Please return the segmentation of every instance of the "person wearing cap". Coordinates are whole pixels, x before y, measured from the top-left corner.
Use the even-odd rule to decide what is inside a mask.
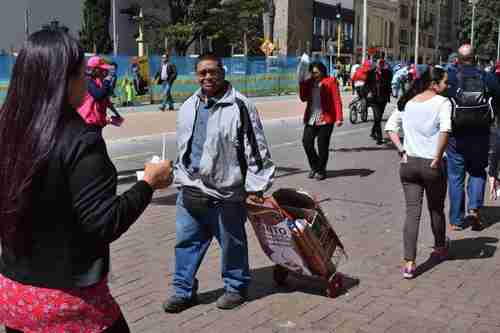
[[[457,130],[455,125],[450,137],[446,153],[450,203],[449,214],[449,220],[452,230],[459,231],[471,224],[473,230],[480,231],[483,227],[480,216],[480,210],[484,204],[485,188],[487,175],[485,170],[488,165],[488,160],[490,140],[490,127],[463,129]],[[474,62],[474,51],[471,45],[465,44],[458,49],[458,62],[456,66],[448,66],[449,85],[447,94],[453,101],[461,97],[464,89],[474,89],[477,84],[472,81],[479,79],[479,83],[486,92],[488,97],[492,97],[494,102],[498,100],[500,93],[500,88],[493,73],[487,73],[479,69]],[[467,193],[467,204],[465,198],[465,180],[468,174]],[[466,219],[466,210],[469,214]],[[468,82],[467,87],[464,82]],[[468,219],[470,223],[466,223]]]
[[[105,62],[100,56],[92,56],[87,62],[87,74],[88,78],[87,83],[87,91],[84,102],[78,110],[79,115],[80,114],[87,124],[96,126],[102,128],[109,124],[113,124],[117,126],[121,125],[123,121],[123,117],[118,113],[110,99],[113,92],[112,81],[106,78],[113,67]],[[115,115],[112,117],[108,117],[106,112],[109,107]]]
[[[386,105],[389,103],[392,92],[392,73],[385,65],[385,60],[382,58],[378,60],[376,67],[368,72],[367,80],[368,100],[368,104],[372,107],[374,115],[374,121],[370,136],[375,140],[378,145],[383,144],[383,137],[381,124]]]
[[[155,74],[155,79],[158,83],[162,85],[162,94],[163,94],[161,107],[160,105],[159,109],[164,112],[166,107],[168,103],[168,111],[174,111],[174,101],[171,94],[172,87],[175,80],[177,76],[177,71],[175,65],[169,62],[170,58],[168,53],[162,55],[162,62],[159,71]]]

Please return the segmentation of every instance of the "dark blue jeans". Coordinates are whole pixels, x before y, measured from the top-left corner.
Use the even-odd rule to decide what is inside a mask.
[[[244,294],[247,290],[250,282],[247,237],[245,227],[247,216],[246,205],[242,202],[221,202],[214,207],[210,207],[204,216],[196,218],[183,206],[182,190],[177,197],[176,212],[176,223],[175,272],[173,278],[173,284],[176,296],[190,298],[193,294],[196,274],[214,236],[217,239],[221,249],[221,269],[225,290],[229,292]]]
[[[485,170],[488,165],[489,139],[489,133],[482,135],[456,136],[450,137],[448,147],[446,152],[447,157],[450,209],[450,224],[455,225],[462,225],[464,221],[465,211],[465,180],[466,174],[468,174],[467,195],[468,202],[467,209],[477,209],[482,207],[484,203],[485,188],[486,182],[486,172]]]
[[[168,81],[164,81],[162,85],[162,91],[163,95],[161,108],[162,106],[163,110],[167,105],[168,104],[169,109],[174,109],[174,102],[171,94],[172,84],[171,85]]]

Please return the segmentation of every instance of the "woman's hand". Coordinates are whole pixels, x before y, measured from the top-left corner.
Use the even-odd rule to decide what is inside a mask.
[[[439,169],[441,164],[441,159],[434,158],[436,159],[433,159],[430,165],[431,168],[434,169]]]
[[[498,198],[497,191],[499,187],[499,182],[495,177],[491,177],[491,175],[488,180],[489,180],[490,198],[490,200],[497,200]]]
[[[162,161],[158,163],[146,163],[144,173],[144,181],[148,183],[154,190],[162,189],[168,187],[172,183],[173,179],[172,162],[170,161]]]

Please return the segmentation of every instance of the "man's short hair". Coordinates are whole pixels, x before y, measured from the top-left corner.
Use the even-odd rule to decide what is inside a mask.
[[[209,52],[210,53],[205,53],[198,57],[197,61],[195,65],[195,70],[197,70],[197,65],[203,61],[212,61],[216,62],[218,67],[222,70],[224,71],[224,67],[222,59],[213,53]]]
[[[469,44],[463,44],[458,50],[458,57],[460,62],[473,62],[474,60],[474,51],[473,47]]]

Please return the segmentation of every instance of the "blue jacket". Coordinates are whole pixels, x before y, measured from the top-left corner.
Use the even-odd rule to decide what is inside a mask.
[[[460,68],[465,76],[472,75],[478,73],[482,76],[484,84],[485,84],[488,90],[492,95],[493,98],[498,100],[500,97],[500,87],[497,79],[494,74],[485,72],[478,68],[474,65],[459,65],[457,66],[450,66],[447,68],[448,72],[448,81],[449,85],[448,90],[448,97],[452,98],[456,97],[459,86],[458,81],[458,75]]]

